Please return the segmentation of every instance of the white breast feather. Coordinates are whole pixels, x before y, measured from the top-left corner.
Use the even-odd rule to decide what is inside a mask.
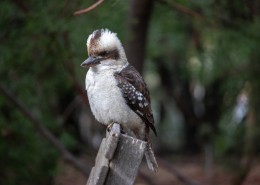
[[[123,124],[130,128],[130,129],[139,127],[143,125],[141,118],[129,108],[125,101],[120,89],[117,85],[116,79],[113,77],[114,71],[112,70],[108,70],[97,73],[90,69],[87,74],[86,79],[86,88],[88,95],[90,106],[93,113],[96,119],[103,124],[107,125],[113,122],[117,122],[118,123]]]

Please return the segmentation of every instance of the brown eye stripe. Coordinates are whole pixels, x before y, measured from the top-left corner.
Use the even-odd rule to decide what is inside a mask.
[[[119,53],[117,49],[116,49],[109,51],[105,51],[99,52],[94,55],[99,56],[100,56],[104,58],[105,59],[111,59],[115,60],[119,59]]]
[[[103,57],[104,56],[105,56],[109,53],[107,51],[103,51],[98,54],[98,55]]]
[[[107,58],[114,59],[115,60],[119,59],[119,53],[117,49],[115,49],[113,50],[108,52],[107,54]]]

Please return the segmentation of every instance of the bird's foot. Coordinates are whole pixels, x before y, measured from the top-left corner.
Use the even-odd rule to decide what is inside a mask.
[[[107,131],[110,132],[112,130],[113,124],[116,122],[113,122],[109,123],[107,127]],[[121,125],[120,128],[120,132],[121,134],[125,134],[126,133],[123,129]],[[119,123],[119,125],[120,125],[120,124]]]
[[[107,131],[110,132],[113,126],[114,122],[110,122],[112,123],[109,123],[107,127]]]

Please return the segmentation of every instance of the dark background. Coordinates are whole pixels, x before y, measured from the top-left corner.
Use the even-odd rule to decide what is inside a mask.
[[[10,185],[85,184],[90,170],[94,163],[95,156],[101,140],[105,135],[105,128],[95,121],[90,111],[85,90],[85,69],[79,66],[87,57],[86,44],[87,36],[97,29],[107,28],[117,33],[124,46],[129,60],[143,75],[151,92],[152,104],[158,132],[158,138],[152,137],[160,168],[157,174],[150,173],[145,163],[141,166],[136,184],[192,184],[194,180],[200,184],[260,184],[259,174],[260,168],[259,158],[260,144],[260,60],[260,2],[256,0],[233,1],[223,0],[202,0],[198,1],[188,0],[130,0],[126,1],[114,0],[106,0],[101,5],[84,15],[74,16],[72,12],[92,5],[95,1],[65,1],[44,0],[39,1],[1,0],[0,5],[0,123],[0,184]]]

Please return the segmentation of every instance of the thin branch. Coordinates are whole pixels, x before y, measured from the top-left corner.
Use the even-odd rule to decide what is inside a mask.
[[[185,176],[177,170],[174,166],[170,164],[166,161],[160,158],[157,158],[157,160],[160,166],[162,166],[166,169],[171,172],[176,176],[178,180],[184,184],[189,185],[201,185],[200,183],[196,182],[195,181],[191,179],[186,176]]]
[[[56,137],[46,128],[42,122],[32,115],[32,114],[26,106],[16,97],[15,96],[13,92],[12,92],[1,84],[0,85],[0,92],[13,104],[18,108],[21,112],[35,127],[40,134],[44,137],[56,148],[57,148],[64,158],[65,160],[69,162],[75,167],[79,170],[85,175],[88,176],[90,172],[90,168],[88,168],[79,160],[72,155]]]
[[[79,15],[84,14],[94,9],[101,4],[104,0],[98,0],[98,1],[89,7],[85,9],[74,12],[74,15]]]
[[[178,11],[180,12],[188,15],[199,19],[203,19],[204,18],[203,15],[193,10],[178,3],[173,2],[169,2],[166,0],[158,0],[156,1],[162,4],[168,5],[169,7],[173,8]]]

